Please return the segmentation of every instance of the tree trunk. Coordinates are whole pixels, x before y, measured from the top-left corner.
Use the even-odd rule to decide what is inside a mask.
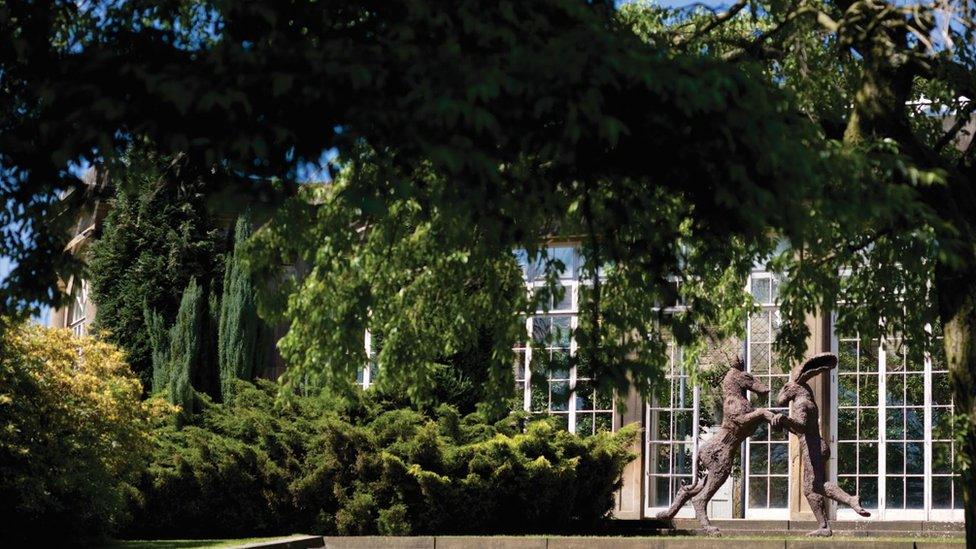
[[[956,415],[965,417],[965,421],[954,423],[964,431],[956,432],[957,456],[961,456],[965,463],[960,471],[964,499],[967,548],[976,548],[976,471],[973,467],[973,462],[976,457],[976,272],[953,276],[940,269],[937,278],[940,313],[943,325],[945,353],[952,383]]]

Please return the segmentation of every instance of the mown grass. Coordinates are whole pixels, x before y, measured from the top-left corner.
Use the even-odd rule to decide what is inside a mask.
[[[286,539],[291,536],[279,536],[273,537],[226,539],[169,540],[115,540],[107,545],[107,549],[187,549],[210,548],[230,548],[255,543]]]

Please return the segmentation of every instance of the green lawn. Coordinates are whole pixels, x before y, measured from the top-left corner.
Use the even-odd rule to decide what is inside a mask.
[[[290,536],[279,536],[275,537],[226,539],[169,540],[117,540],[106,546],[111,549],[185,549],[208,548],[227,548],[260,542],[284,539]]]

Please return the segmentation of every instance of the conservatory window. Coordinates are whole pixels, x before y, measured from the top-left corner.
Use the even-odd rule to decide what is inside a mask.
[[[572,246],[552,246],[547,251],[549,260],[557,260],[562,263],[557,291],[550,292],[544,279],[545,257],[529,261],[524,252],[516,252],[531,296],[538,298],[538,308],[534,315],[525,318],[527,340],[515,348],[516,363],[514,369],[518,393],[522,395],[522,406],[526,411],[551,414],[563,428],[581,435],[613,430],[614,405],[612,392],[598,390],[586,365],[578,363],[576,342],[572,335],[577,326],[580,282],[577,277],[579,258],[576,248]]]
[[[881,519],[957,520],[962,517],[962,497],[958,474],[954,467],[956,450],[951,429],[952,400],[947,369],[940,344],[932,354],[913,352],[897,336],[866,342],[855,336],[837,335],[836,342],[840,363],[835,376],[837,405],[835,450],[837,454],[836,475],[838,484],[850,493],[857,493],[865,507],[875,509]],[[838,518],[855,518],[849,509],[838,508]]]
[[[668,345],[668,365],[665,374],[665,382],[658,385],[655,389],[647,409],[646,423],[649,435],[645,466],[648,473],[647,498],[645,506],[656,511],[668,508],[682,484],[691,484],[697,465],[698,431],[695,427],[698,423],[699,387],[693,387],[687,373],[682,366],[681,349],[674,345]]]
[[[747,347],[746,362],[748,370],[771,390],[764,398],[750,392],[750,399],[755,407],[766,408],[775,413],[788,413],[788,408],[776,407],[776,395],[789,379],[789,367],[783,363],[773,346],[782,324],[778,303],[780,278],[772,273],[760,272],[751,274],[749,281],[749,290],[760,310],[750,316],[747,322]],[[789,445],[786,431],[770,429],[764,422],[749,439],[746,452],[746,516],[774,518],[785,513],[788,506],[789,480]]]
[[[71,296],[68,309],[68,322],[67,327],[71,329],[74,334],[80,336],[85,334],[87,329],[86,323],[87,319],[88,289],[88,282],[80,278],[74,278],[69,284],[69,292]]]

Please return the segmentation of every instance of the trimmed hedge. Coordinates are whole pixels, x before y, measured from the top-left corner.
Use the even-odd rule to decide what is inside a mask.
[[[171,426],[158,430],[153,458],[139,485],[142,496],[127,534],[148,537],[207,537],[256,535],[298,531],[332,534],[510,533],[563,531],[592,524],[609,513],[623,467],[635,457],[630,451],[637,435],[636,426],[584,439],[558,429],[548,420],[533,421],[521,430],[522,417],[514,415],[492,423],[477,413],[463,416],[447,404],[428,414],[406,409],[386,410],[369,395],[351,404],[328,403],[319,398],[297,397],[285,406],[276,402],[277,386],[263,381],[255,385],[241,382],[231,402],[223,404],[204,403],[203,410],[181,429]]]

